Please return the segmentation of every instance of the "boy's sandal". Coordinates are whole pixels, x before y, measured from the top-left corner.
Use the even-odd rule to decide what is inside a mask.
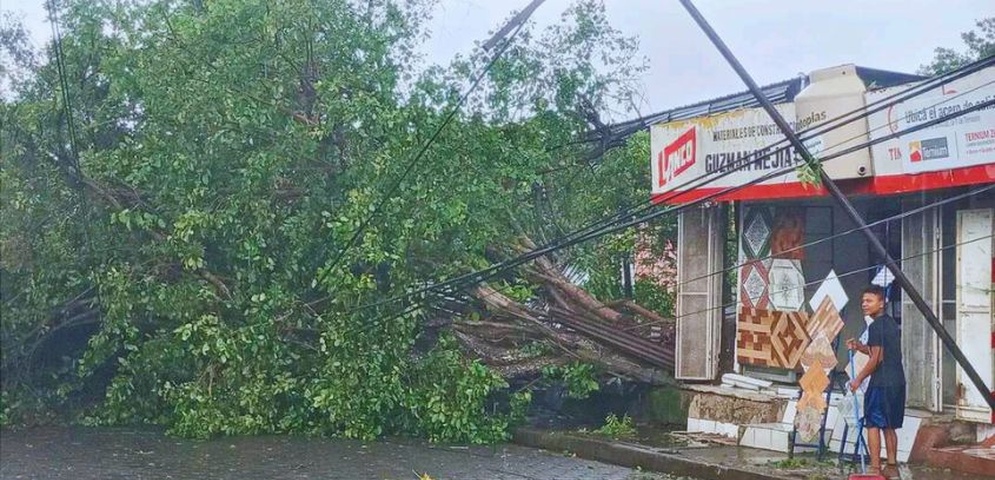
[[[881,471],[881,475],[890,480],[895,479],[900,479],[901,477],[899,469],[897,464],[888,463]]]

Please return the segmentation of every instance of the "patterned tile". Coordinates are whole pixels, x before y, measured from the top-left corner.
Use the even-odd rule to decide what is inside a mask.
[[[742,232],[742,244],[745,255],[749,259],[755,259],[767,256],[769,254],[771,233],[771,223],[769,211],[765,208],[761,207],[754,207],[746,211],[744,224],[745,226]]]
[[[773,312],[775,319],[771,329],[772,359],[774,365],[781,368],[794,369],[798,367],[800,359],[812,340],[805,329],[808,321],[808,315],[803,312]]]
[[[801,356],[800,362],[807,375],[810,370],[819,370],[825,373],[832,370],[837,364],[838,360],[830,342],[824,334],[821,333],[816,336],[812,337],[812,341]]]
[[[769,304],[768,271],[761,262],[754,261],[746,264],[740,270],[741,293],[740,297],[741,305],[750,308],[767,309]]]
[[[849,300],[843,287],[834,270],[830,271],[819,287],[809,300],[809,305],[812,311],[816,311],[827,296],[831,297],[837,310],[841,310],[845,307]]]
[[[798,410],[794,424],[798,434],[798,440],[802,443],[812,443],[817,440],[819,431],[821,427],[823,409],[812,406],[807,406]]]
[[[803,391],[802,396],[798,403],[797,408],[800,413],[804,408],[809,407],[818,408],[820,412],[825,410],[827,405],[825,401],[824,392],[826,388],[830,383],[829,378],[824,370],[820,368],[809,368],[799,381],[799,384]]]
[[[741,307],[739,313],[737,324],[737,359],[739,363],[762,366],[772,365],[772,358],[771,330],[774,319],[770,312],[766,310]]]
[[[834,339],[844,327],[844,323],[834,302],[830,296],[825,296],[816,310],[807,326],[808,333],[813,339],[823,333],[829,339]]]
[[[805,223],[805,209],[793,208],[777,208],[771,240],[771,253],[775,258],[799,260],[804,259],[804,250],[802,246],[804,241]]]
[[[784,311],[794,311],[801,310],[804,303],[804,289],[805,281],[800,260],[774,259],[769,272],[769,291],[771,305],[774,309]]]

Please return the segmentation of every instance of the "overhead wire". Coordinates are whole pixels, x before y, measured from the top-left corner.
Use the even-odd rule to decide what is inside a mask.
[[[710,194],[690,203],[663,209],[644,216],[595,231],[559,244],[538,247],[524,254],[486,269],[457,276],[446,281],[417,289],[406,294],[370,304],[365,307],[372,307],[410,297],[421,293],[467,282],[471,284],[482,282],[512,268],[557,250],[643,223],[666,214],[676,213],[735,191],[788,173],[793,167],[776,170],[740,185],[726,188]],[[938,118],[840,151],[822,158],[822,163],[889,140],[945,122],[963,115],[995,105],[995,99],[976,104],[971,107]]]
[[[444,283],[450,284],[448,285],[438,284],[424,287],[408,294],[395,297],[382,301],[372,303],[352,310],[353,312],[367,308],[375,307],[434,290],[438,290],[442,287],[447,286],[453,286],[458,289],[485,281],[501,273],[499,271],[497,274],[493,273],[480,277],[479,275],[475,280],[467,281],[467,275],[455,278]],[[974,111],[995,105],[995,99],[975,106],[970,109],[962,111],[942,117],[931,123],[942,123],[958,116],[965,115]],[[876,140],[868,143],[868,145],[860,145],[853,148],[858,149],[865,148],[871,144],[883,141],[888,140],[893,136],[895,137],[907,134],[924,128],[928,128],[932,124],[926,124],[910,128]],[[518,257],[518,261],[503,268],[502,272],[515,267],[549,252],[538,250],[533,250],[528,254]],[[674,213],[700,202],[700,201],[693,204],[688,204],[668,209],[662,213]],[[838,152],[838,156],[846,155],[852,152],[845,151]],[[461,285],[455,281],[462,279],[467,285]],[[637,220],[629,223],[640,223],[646,220]],[[656,216],[658,214],[655,213],[646,217]],[[765,179],[761,178],[757,181],[762,181]],[[725,191],[717,193],[722,195]],[[621,227],[627,228],[628,224]],[[827,157],[823,161],[831,159]],[[619,229],[616,227],[613,231]]]
[[[781,256],[788,253],[803,250],[803,249],[859,232],[861,228],[853,228],[788,249],[778,254],[769,254],[759,258],[746,260],[723,269],[698,276],[681,282],[675,285],[675,289],[697,281],[728,273],[750,264],[776,259]],[[868,228],[901,220],[934,209],[994,190],[995,184],[971,190],[961,194],[939,200],[869,223]],[[653,322],[625,328],[627,330],[657,324],[662,322]],[[878,268],[877,265],[871,268]]]
[[[882,110],[932,89],[941,84],[974,72],[980,69],[995,64],[995,58],[989,58],[966,66],[961,70],[951,72],[950,78],[942,76],[937,78],[944,78],[944,82],[925,82],[928,88],[921,88],[920,84],[881,100],[892,100],[888,103],[880,102],[873,108],[867,108],[865,114],[840,125],[817,129],[802,138],[807,140],[828,131]],[[651,209],[656,205],[651,204],[628,211],[623,211],[609,216],[604,219],[592,223],[572,233],[547,244],[542,248],[553,248],[565,242],[570,242],[579,235],[582,241],[586,241],[585,237],[596,233],[602,228]],[[737,169],[730,169],[715,176],[703,175],[691,181],[701,180],[696,184],[684,190],[675,192],[671,195],[658,200],[660,202],[670,202],[678,197],[715,180],[735,173]],[[762,149],[770,152],[763,155],[755,153],[743,158],[742,164],[747,164],[760,158],[764,158],[790,148],[787,144],[787,140],[782,140]],[[743,188],[788,173],[785,168],[780,171],[775,171],[760,180],[739,187]],[[850,149],[844,152],[835,154],[821,158],[822,162],[831,160],[860,149]],[[960,93],[956,96],[947,98],[937,104],[941,104],[970,92],[991,84],[991,82],[971,90]],[[862,134],[847,139],[827,148],[831,149],[844,144],[862,136]],[[701,200],[710,200],[728,193],[724,191],[717,195],[710,195]],[[653,214],[647,220],[671,211],[671,209]],[[860,110],[859,109],[840,117],[844,117]],[[785,147],[773,149],[779,145]],[[500,268],[499,264],[491,268]],[[632,221],[643,223],[637,219]]]
[[[754,263],[777,258],[785,258],[784,255],[803,250],[810,247],[846,236],[860,231],[859,226],[844,231],[789,248],[777,254],[772,253],[758,258],[741,261],[723,269],[711,272],[676,283],[675,288],[679,288],[688,284],[715,276],[724,274]],[[968,191],[964,193],[940,200],[881,219],[868,223],[867,227],[872,227],[893,222],[948,204],[963,200],[995,189],[995,184]]]
[[[901,102],[938,87],[945,83],[959,79],[995,64],[995,57],[989,57],[964,66],[960,69],[929,79],[863,106],[845,113],[816,126],[804,130],[798,133],[804,142],[817,136],[863,119]],[[713,180],[723,178],[736,172],[734,168],[715,174],[710,172],[694,178],[687,182],[691,186],[663,194],[655,199],[651,198],[632,207],[640,212],[653,208],[655,204],[672,202],[677,198]],[[785,138],[764,148],[767,149],[779,148],[774,153],[787,150],[789,141]],[[630,210],[624,210],[618,214],[600,220],[593,223],[634,215]],[[755,153],[744,157],[743,163],[750,163],[759,154]],[[860,137],[860,134],[828,148],[832,148]],[[850,116],[857,114],[854,118],[846,119]]]
[[[995,184],[969,191],[962,194],[936,201],[868,224],[871,227],[900,220],[908,217],[917,214],[978,195],[995,189]],[[733,271],[745,265],[770,259],[776,258],[775,254],[747,261],[742,263],[681,282],[674,287],[678,288],[692,282]],[[855,233],[860,230],[855,228],[826,237],[786,250],[783,254],[809,247]],[[622,331],[629,331],[668,322],[666,321],[651,321],[623,328]],[[878,267],[875,266],[863,269],[836,276],[840,278]],[[695,314],[710,311],[714,308],[690,313]],[[595,313],[587,308],[580,307],[588,313]],[[722,308],[736,304],[737,302],[719,307]],[[821,282],[821,280],[805,285],[805,286]],[[496,293],[505,293],[496,288]]]
[[[995,56],[973,62],[945,74],[934,77],[880,99],[870,104],[843,114],[816,127],[812,127],[801,132],[801,137],[804,141],[862,119],[949,82],[959,79],[995,64]],[[600,219],[542,246],[544,254],[557,250],[561,242],[569,242],[564,247],[585,241],[590,234],[597,234],[600,229],[654,208],[659,203],[673,202],[677,198],[713,181],[736,173],[738,169],[728,169],[717,173],[711,172],[692,179],[684,190],[671,192]],[[741,162],[745,164],[791,149],[788,140],[783,139],[764,148],[769,151],[762,155],[757,151],[743,158]],[[702,198],[698,203],[709,201],[726,194],[789,173],[789,168],[776,170],[756,181]],[[435,285],[437,287],[449,282],[463,280],[479,272],[471,272]],[[859,148],[821,158],[822,162],[859,150]],[[671,210],[666,211],[645,217],[641,220],[630,220],[641,224]],[[858,135],[826,149],[832,149],[863,135]],[[424,287],[407,295],[421,293],[433,287]],[[580,242],[571,242],[572,237],[581,236]],[[327,300],[326,297],[310,303],[315,304]],[[332,264],[336,266],[341,257],[341,253]],[[352,244],[358,235],[354,233],[353,238],[347,245]],[[501,268],[501,263],[488,268],[493,269]],[[382,199],[381,204],[389,198],[388,194]],[[326,276],[332,268],[325,268]],[[847,120],[843,120],[852,115],[857,115]],[[937,124],[931,122],[928,126]]]
[[[451,295],[470,286],[479,284],[497,275],[548,253],[545,249],[537,248],[516,258],[514,262],[506,262],[497,274],[492,272],[486,275],[472,274],[459,276],[442,283],[424,287],[411,292],[381,301],[368,304],[350,310],[347,314],[388,304],[423,293],[434,291],[439,294]],[[995,98],[935,119],[852,147],[823,158],[821,161],[825,162],[874,145],[889,140],[942,123],[979,110],[995,106]],[[692,203],[666,209],[647,216],[609,229],[605,234],[609,233],[641,223],[665,213],[675,213],[687,208],[698,205],[716,196],[720,196],[736,190],[787,173],[787,171],[775,171],[753,180],[743,185],[727,188]],[[439,290],[443,287],[453,287],[457,292],[450,290]],[[566,245],[557,248],[565,248],[570,245]],[[480,272],[488,271],[493,269],[485,269]],[[580,241],[587,241],[583,237]]]
[[[63,112],[65,116],[69,147],[71,176],[70,180],[79,202],[80,213],[84,216],[82,227],[85,245],[89,253],[93,255],[96,251],[90,229],[90,222],[85,218],[89,212],[89,204],[84,188],[84,175],[80,161],[79,142],[71,96],[69,92],[69,84],[58,9],[57,0],[50,0],[49,5],[49,16],[53,37],[53,46],[63,103]],[[94,292],[98,303],[101,303],[101,293],[98,287]]]

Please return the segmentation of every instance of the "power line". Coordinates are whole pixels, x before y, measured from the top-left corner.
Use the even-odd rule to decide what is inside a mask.
[[[995,57],[973,62],[960,68],[905,89],[873,102],[869,105],[850,111],[820,125],[801,132],[806,140],[864,118],[904,101],[915,97],[946,83],[966,76],[995,64]],[[510,266],[513,267],[537,257],[593,238],[651,220],[659,216],[681,211],[673,207],[620,224],[622,220],[652,209],[656,206],[652,199],[644,203],[595,221],[569,234],[565,235],[534,250],[542,252]],[[468,280],[475,276],[502,269],[508,263],[524,257],[520,256],[476,272],[472,272],[454,277],[442,283],[423,287],[402,295],[360,307],[367,308],[390,302],[433,289],[446,286],[450,283]],[[669,202],[713,181],[735,173],[737,169],[729,169],[717,174],[706,173],[688,182],[697,184],[688,186],[686,190],[670,192],[659,202]],[[909,129],[823,157],[820,161],[825,162],[893,138],[941,123],[934,120]],[[708,195],[684,207],[703,203],[732,192],[785,174],[795,167],[785,167],[747,183]],[[759,150],[745,157],[741,163],[745,164],[789,150],[788,139],[783,139],[765,147],[766,154],[760,155]],[[989,83],[944,99],[935,105],[941,104],[991,84]],[[859,134],[826,148],[831,149],[863,136]],[[308,304],[313,305],[326,301],[326,296]],[[614,225],[622,227],[608,232],[604,230]],[[853,114],[857,117],[842,121]],[[870,131],[886,128],[882,126]],[[496,275],[490,275],[483,279],[491,278]],[[951,116],[944,119],[956,118]]]
[[[926,205],[879,220],[868,225],[870,227],[897,220],[951,203],[965,199],[995,189],[995,185],[990,185],[985,187],[973,190],[960,195],[936,201]],[[773,254],[762,258],[755,259],[682,282],[678,286],[684,285],[691,282],[732,271],[746,264],[773,258]],[[851,229],[787,250],[793,251],[845,236],[858,231],[858,229]],[[663,322],[655,321],[624,328],[623,332],[658,324]],[[717,308],[724,308],[739,303],[734,302],[730,304],[689,313],[675,318],[679,318],[699,313],[711,311]],[[837,276],[841,278],[879,267],[876,265],[871,267],[851,271]],[[823,281],[819,280],[802,285],[802,287],[813,285]],[[904,259],[912,259],[918,256],[911,256]],[[583,308],[589,313],[593,313],[589,309]],[[960,245],[971,242],[965,242],[956,245]],[[495,293],[505,293],[499,291]]]
[[[694,202],[658,211],[642,217],[596,231],[560,244],[536,248],[518,257],[486,269],[458,276],[439,284],[421,288],[400,297],[396,297],[377,303],[380,304],[450,285],[454,285],[469,281],[473,283],[485,280],[510,269],[546,254],[595,238],[634,226],[667,214],[675,213],[727,194],[787,173],[787,168],[774,171],[738,186],[729,187],[704,197]],[[844,150],[825,157],[820,161],[825,162],[877,144],[945,122],[963,115],[995,105],[995,98],[975,105],[969,108],[933,120]]]
[[[921,94],[928,90],[936,87],[927,81],[928,88],[917,90],[920,86],[913,87],[902,92],[899,92],[881,101],[891,99],[895,102],[882,103],[873,109],[868,109],[866,113],[837,126],[832,126],[828,128],[820,129],[803,138],[808,139],[844,125],[866,116],[885,109],[897,103]],[[637,212],[642,212],[650,209],[655,206],[651,204],[646,206],[635,209],[630,212],[623,212],[612,215],[601,221],[597,221],[573,233],[546,245],[546,247],[553,247],[562,242],[566,242],[573,237],[580,235],[586,235],[597,234],[599,230],[583,233],[587,230],[594,228],[598,229],[604,226],[614,224],[620,219],[633,216]],[[686,190],[678,192],[674,192],[670,197],[660,201],[670,201],[693,190],[713,181],[735,173],[735,169],[731,169],[709,178],[709,174],[702,175],[691,181],[702,180],[698,185],[691,186]],[[968,72],[972,73],[991,64],[995,64],[995,58],[991,58],[971,64],[965,67],[963,71],[958,70],[950,74],[960,79],[960,75],[964,75]],[[772,150],[773,148],[787,143],[787,140],[781,140],[764,149],[771,150],[769,154],[761,156],[756,153],[747,156],[744,160],[755,161],[788,149],[789,147],[785,146],[776,150]],[[874,144],[872,141],[867,144],[828,156],[824,157],[819,161],[823,162],[828,161],[853,152]],[[763,178],[759,181],[750,183],[741,187],[752,185],[788,173],[785,171],[775,171]],[[954,97],[951,97],[937,103],[936,105],[942,104],[955,98],[993,83],[989,83],[975,88],[970,91],[963,92]],[[721,192],[717,195],[708,195],[704,200],[710,200],[736,190],[735,188],[728,191]],[[842,141],[835,145],[829,147],[830,149],[844,144],[852,140],[859,138],[862,134]],[[841,118],[859,111],[859,109],[847,114],[844,114]],[[671,210],[667,210],[653,215],[658,216]],[[643,218],[649,220],[656,217],[651,215]],[[905,133],[910,133],[918,130],[906,130]],[[934,122],[927,126],[935,126]],[[944,82],[951,80],[945,79]],[[587,240],[582,238],[580,241]],[[885,127],[879,127],[880,130]],[[636,223],[642,223],[641,220]],[[893,137],[884,138],[889,139]]]
[[[581,238],[571,243],[553,248],[536,248],[527,253],[498,265],[478,272],[462,275],[441,283],[421,288],[403,295],[358,307],[346,313],[350,313],[391,303],[423,293],[435,290],[442,294],[441,288],[453,287],[457,290],[463,290],[469,286],[477,284],[538,257],[562,248],[638,224],[668,213],[674,213],[699,204],[710,199],[786,173],[785,171],[775,171],[739,186],[730,187],[692,203],[666,209],[626,223],[605,230],[594,237]],[[826,157],[822,161],[828,161],[888,140],[912,133],[994,105],[995,98],[919,125],[858,145]]]
[[[772,253],[765,256],[737,263],[729,267],[686,280],[676,285],[677,288],[691,283],[735,270],[755,262],[777,258],[782,255],[801,250],[860,231],[860,228],[855,227],[851,229],[790,248],[776,255]],[[867,227],[871,227],[903,219],[916,214],[944,205],[965,199],[995,189],[995,185],[989,185],[941,200],[869,223]]]
[[[401,296],[395,297],[368,305],[366,307],[376,306],[447,286],[464,284],[470,285],[484,281],[517,266],[554,251],[588,240],[640,224],[666,214],[675,213],[728,193],[787,173],[783,167],[780,171],[776,170],[739,186],[730,187],[706,196],[694,202],[661,210],[639,218],[594,232],[579,238],[572,239],[561,244],[537,248],[527,253],[483,270],[458,276],[441,283],[421,288]],[[930,121],[844,150],[823,158],[823,162],[828,161],[888,140],[929,127],[990,106],[995,105],[994,99]]]

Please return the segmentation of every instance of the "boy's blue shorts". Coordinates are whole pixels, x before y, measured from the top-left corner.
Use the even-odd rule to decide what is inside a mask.
[[[864,427],[888,429],[897,429],[902,427],[904,418],[906,390],[905,385],[900,386],[876,387],[868,387],[865,393],[864,402]]]

